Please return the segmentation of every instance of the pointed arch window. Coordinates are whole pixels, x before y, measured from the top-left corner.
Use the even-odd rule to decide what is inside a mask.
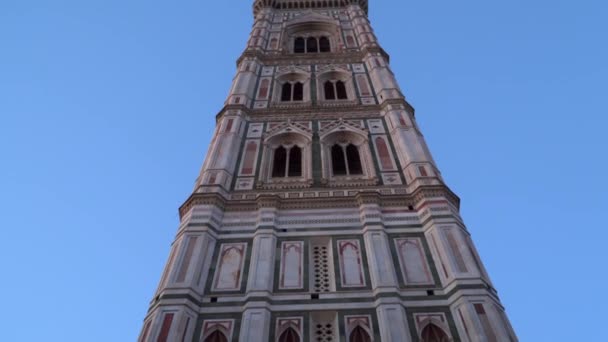
[[[323,52],[321,53],[331,52],[331,44],[330,39],[326,36],[322,36],[320,37],[307,37],[309,38],[301,37],[297,37],[294,39],[293,52],[296,53],[316,53]]]
[[[281,100],[282,101],[291,101],[292,97],[292,87],[291,83],[287,82],[282,85]]]
[[[294,146],[289,150],[288,177],[298,177],[302,176],[302,151],[298,146]]]
[[[303,83],[299,82],[284,82],[281,88],[281,101],[284,102],[299,101],[303,101],[304,92],[304,88]]]
[[[274,152],[272,172],[272,178],[291,177],[302,177],[302,149],[298,146],[294,146],[287,148],[283,146],[279,146]]]
[[[335,89],[333,84],[331,81],[327,81],[324,83],[324,87],[325,99],[328,100],[335,100],[336,98],[335,93]]]
[[[449,338],[443,330],[434,324],[430,323],[423,329],[421,334],[422,342],[449,342]]]
[[[351,144],[345,146],[338,144],[334,144],[331,149],[332,169],[334,176],[347,175],[361,175],[363,171],[359,151],[355,145]]]
[[[320,53],[321,52],[330,52],[330,42],[328,38],[326,37],[321,37],[319,40]]]
[[[224,334],[218,330],[216,330],[206,338],[205,338],[204,342],[228,342],[228,341]]]
[[[346,175],[347,173],[346,166],[345,157],[342,146],[337,144],[333,145],[331,150],[332,162],[332,169],[334,175]]]
[[[272,177],[284,177],[285,175],[285,170],[287,158],[287,151],[283,146],[279,146],[274,152],[273,166]]]
[[[345,83],[342,80],[332,81],[329,80],[324,83],[325,100],[341,100],[348,99],[346,87]]]
[[[300,37],[297,37],[294,42],[294,53],[304,53],[305,51],[305,42],[304,38]]]
[[[297,333],[293,328],[289,327],[281,334],[279,338],[279,342],[300,342],[300,339]]]
[[[303,99],[303,84],[299,82],[296,82],[293,87],[293,93],[292,100],[295,101],[302,101]]]
[[[339,80],[335,83],[337,98],[338,99],[347,99],[347,94],[345,85],[343,81]]]
[[[358,149],[353,144],[349,144],[346,148],[346,158],[348,162],[348,166],[349,174],[355,175],[359,175],[363,173],[361,161]]]
[[[372,341],[368,333],[360,326],[356,326],[352,331],[349,338],[349,342],[370,342]]]

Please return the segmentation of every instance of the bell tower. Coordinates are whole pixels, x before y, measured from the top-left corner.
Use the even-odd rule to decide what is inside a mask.
[[[179,209],[181,219],[165,268],[140,332],[139,342],[204,342],[227,341],[258,342],[342,341],[353,342],[440,342],[455,341],[486,342],[518,341],[459,213],[459,199],[445,184],[416,123],[414,111],[400,89],[390,67],[389,56],[379,44],[367,17],[368,0],[256,0],[253,5],[254,23],[246,49],[237,61],[237,72],[223,108],[216,117],[216,129],[192,194]]]

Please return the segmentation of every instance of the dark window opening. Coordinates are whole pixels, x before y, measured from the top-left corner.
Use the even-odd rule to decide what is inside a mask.
[[[297,146],[295,146],[290,149],[289,154],[289,158],[288,177],[298,177],[302,175],[302,154],[301,149]]]
[[[305,42],[304,38],[300,37],[299,37],[295,39],[294,46],[294,53],[304,53],[305,51]]]
[[[336,99],[335,94],[334,86],[332,82],[331,81],[327,81],[324,83],[324,87],[325,99],[328,100],[334,100]]]
[[[300,340],[298,335],[291,327],[289,328],[288,328],[280,335],[279,342],[299,342]]]
[[[281,101],[291,101],[291,95],[292,87],[291,83],[285,82],[282,86]]]
[[[294,84],[293,89],[293,101],[302,101],[303,99],[303,84],[299,82],[298,82]]]
[[[349,173],[352,175],[362,175],[362,167],[359,152],[357,147],[350,143],[346,148],[346,157],[347,155]]]
[[[448,337],[442,329],[431,323],[431,324],[427,325],[422,331],[421,335],[422,339],[422,342],[449,342],[449,338]]]
[[[336,84],[336,88],[337,98],[340,99],[347,99],[347,95],[346,88],[344,82],[340,81],[337,81]]]
[[[318,52],[318,46],[317,39],[313,37],[309,37],[306,42],[306,52],[309,53],[314,53]]]
[[[340,145],[336,144],[336,145],[332,146],[331,152],[332,162],[332,169],[334,175],[347,175],[346,168],[346,162],[345,162],[343,149]]]
[[[204,342],[228,342],[227,338],[224,335],[224,334],[217,330],[216,330],[205,339]]]
[[[330,52],[330,43],[328,38],[326,37],[321,37],[319,41],[320,51],[321,52]]]
[[[272,177],[283,177],[285,176],[285,172],[287,159],[287,152],[285,148],[281,146],[275,150],[274,155],[273,168],[272,173]]]
[[[362,327],[358,326],[351,332],[349,339],[349,342],[371,342],[371,339],[369,335]]]

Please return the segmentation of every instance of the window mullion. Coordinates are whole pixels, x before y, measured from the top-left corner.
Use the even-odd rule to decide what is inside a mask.
[[[344,157],[345,165],[346,175],[350,175],[349,165],[348,164],[348,160],[346,152],[346,148],[343,146],[341,146]]]
[[[336,81],[332,82],[332,83],[334,90],[335,95],[335,99],[338,100],[338,96],[337,87],[336,85],[337,81]],[[344,150],[344,147],[343,148]]]
[[[285,170],[284,177],[288,177],[289,175],[289,170],[290,154],[291,148],[287,149],[286,157]]]

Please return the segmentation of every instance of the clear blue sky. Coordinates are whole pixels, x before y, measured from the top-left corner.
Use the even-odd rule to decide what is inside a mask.
[[[3,341],[135,341],[166,258],[178,221],[177,209],[191,191],[211,137],[215,115],[222,106],[235,70],[235,61],[244,48],[252,24],[251,1],[0,0],[0,220],[2,247],[0,251],[2,308],[0,315]],[[605,1],[525,0],[498,1],[476,0],[444,1],[370,0],[370,18],[383,47],[392,55],[392,66],[409,100],[417,110],[417,118],[448,185],[462,198],[462,212],[521,341],[608,341],[605,334],[608,232],[602,217],[608,209],[607,155],[608,5]]]

